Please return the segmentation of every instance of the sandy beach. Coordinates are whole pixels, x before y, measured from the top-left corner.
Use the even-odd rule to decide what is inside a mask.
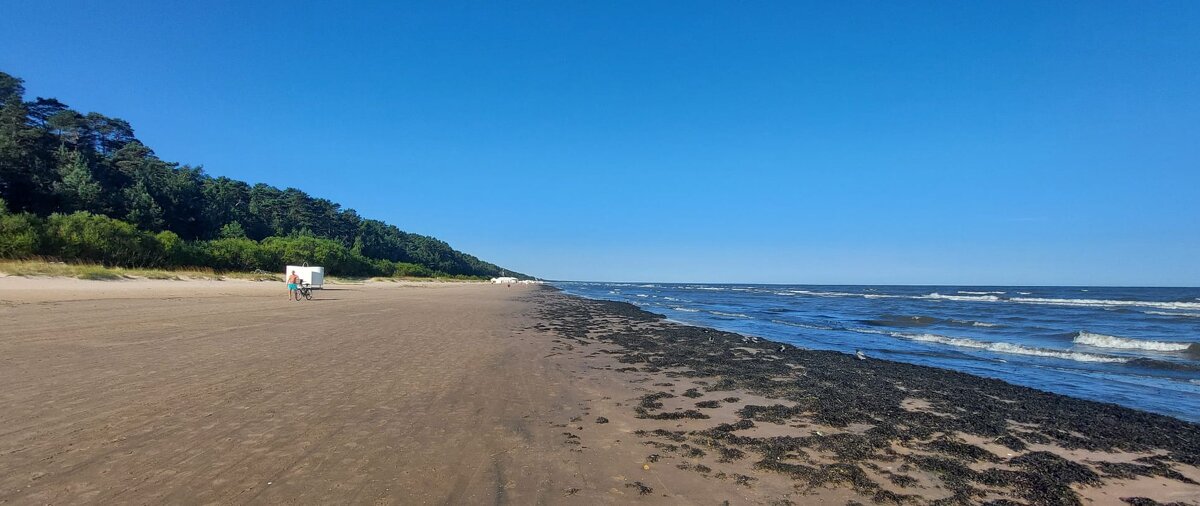
[[[545,287],[457,283],[380,283],[331,285],[312,301],[290,302],[280,284],[242,281],[99,281],[0,277],[0,504],[218,503],[381,504],[904,504],[948,503],[1047,504],[1200,503],[1200,426],[1167,417],[1049,394],[948,371],[797,349],[745,336],[671,323],[627,305],[572,298]]]

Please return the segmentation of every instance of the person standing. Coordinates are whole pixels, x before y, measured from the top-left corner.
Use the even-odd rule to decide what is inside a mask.
[[[298,288],[298,286],[300,279],[295,270],[293,270],[286,280],[289,293],[288,295],[289,299],[294,299],[295,293]]]

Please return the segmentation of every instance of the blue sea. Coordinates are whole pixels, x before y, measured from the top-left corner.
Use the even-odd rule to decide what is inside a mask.
[[[555,282],[565,292],[590,298],[629,302],[675,321],[746,334],[807,348],[853,353],[859,349],[870,357],[951,369],[1062,394],[1117,404],[1200,423],[1200,288],[1182,288],[910,286],[832,286]]]

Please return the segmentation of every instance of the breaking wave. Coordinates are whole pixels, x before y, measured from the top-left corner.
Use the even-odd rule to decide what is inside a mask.
[[[1200,310],[1200,302],[1170,302],[1148,301],[1111,300],[1097,299],[1068,299],[1046,298],[1014,297],[1007,300],[1019,303],[1070,306],[1095,307],[1146,307],[1170,310]]]
[[[827,297],[857,297],[864,296],[867,294],[843,292],[827,292],[821,291],[799,290],[789,290],[788,293],[799,295]]]
[[[916,298],[920,298],[958,301],[976,301],[993,302],[1001,300],[997,295],[946,295],[936,292]]]
[[[1165,351],[1169,352],[1178,351],[1185,351],[1196,343],[1190,343],[1168,342],[1136,339],[1093,333],[1085,331],[1078,331],[1073,339],[1073,343],[1103,348],[1131,350]]]
[[[1050,349],[1028,347],[1010,343],[980,341],[971,339],[950,337],[933,334],[909,334],[896,332],[888,335],[919,342],[928,342],[968,348],[980,349],[993,352],[1064,359],[1082,362],[1124,363],[1130,359],[1102,355]]]
[[[1183,310],[1200,311],[1200,302],[1186,301],[1143,301],[1096,299],[1073,299],[1026,297],[1003,297],[1007,292],[997,291],[958,291],[954,294],[944,294],[935,292],[924,295],[896,295],[872,293],[859,293],[830,291],[790,290],[785,292],[773,292],[779,295],[794,295],[824,297],[859,297],[871,299],[888,298],[943,300],[966,302],[1010,302],[1017,303],[1065,306],[1117,308],[1122,307],[1140,307],[1167,310]],[[1200,316],[1191,314],[1182,313],[1170,316]],[[1017,292],[1021,295],[1029,295],[1031,292]]]
[[[731,317],[744,318],[749,318],[749,316],[741,313],[730,313],[712,310],[713,311],[707,311],[711,314],[719,316]]]
[[[1145,314],[1159,315],[1162,316],[1185,317],[1193,317],[1200,318],[1200,313],[1185,313],[1165,311],[1144,311]]]

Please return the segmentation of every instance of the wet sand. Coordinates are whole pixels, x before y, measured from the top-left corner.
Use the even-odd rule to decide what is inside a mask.
[[[1074,498],[1085,504],[1115,504],[1121,496],[1196,502],[1200,494],[1196,449],[1197,426],[1128,410],[1101,410],[1042,428],[1027,417],[1047,413],[1038,407],[997,428],[997,415],[975,424],[954,410],[952,395],[868,395],[870,381],[843,385],[865,390],[857,404],[812,404],[786,385],[805,385],[799,371],[840,359],[729,334],[671,324],[627,306],[574,299],[540,287],[445,283],[337,285],[306,302],[287,301],[280,284],[233,281],[91,281],[0,277],[0,504],[122,503],[627,504],[771,504],[926,503],[940,499],[976,502],[1007,498],[1024,503]],[[1124,433],[1089,436],[1069,429],[1097,413],[1112,430],[1113,417],[1131,417]],[[858,370],[868,378],[922,375],[927,369],[880,362]],[[985,381],[976,391],[996,393],[1001,405],[1047,394],[1008,390]],[[1012,450],[996,429],[1020,439],[1025,448]],[[1157,436],[1140,435],[1133,423],[1150,423]],[[812,389],[818,401],[845,391]],[[1028,481],[1031,467],[1054,481]],[[734,362],[747,373],[729,373]],[[1051,490],[1032,495],[1030,486]]]

